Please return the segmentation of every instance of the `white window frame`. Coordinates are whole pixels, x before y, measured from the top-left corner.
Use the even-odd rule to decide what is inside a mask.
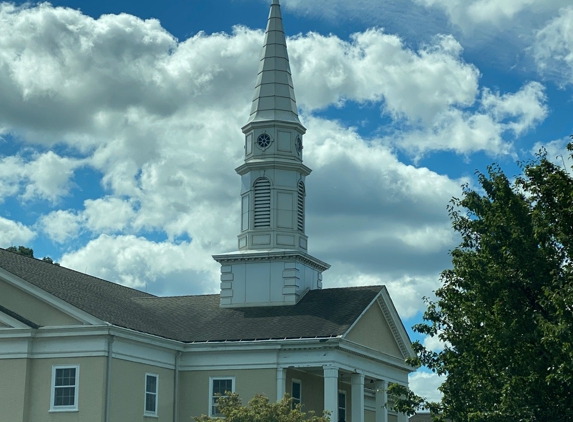
[[[293,409],[297,404],[302,404],[302,381],[299,379],[292,379],[291,382],[291,396],[293,400],[292,401],[292,405]],[[294,384],[298,384],[299,386],[299,393],[300,397],[296,398],[294,395],[293,390]]]
[[[144,416],[151,417],[158,417],[158,406],[159,400],[158,402],[159,380],[159,375],[154,373],[145,373],[144,382],[145,382],[144,387]],[[155,411],[147,411],[147,394],[155,394]],[[154,377],[156,381],[156,392],[147,392],[147,381],[148,377]]]
[[[232,384],[232,387],[231,392],[235,392],[235,377],[233,376],[221,376],[217,377],[209,377],[209,400],[208,413],[210,417],[221,417],[221,415],[217,414],[213,414],[212,410],[213,408],[213,400],[215,397],[213,391],[213,383],[214,381],[225,380],[231,380]]]
[[[78,412],[79,385],[80,365],[52,365],[51,389],[50,404],[50,412]],[[54,402],[56,394],[55,395],[56,389],[61,387],[66,388],[74,387],[74,405],[62,405],[56,406]],[[56,371],[63,369],[75,369],[75,384],[72,386],[62,386],[58,387],[55,385],[56,381]]]
[[[338,391],[339,395],[338,399],[341,399],[339,398],[341,393],[344,397],[344,402],[342,407],[340,401],[340,400],[338,400],[338,404],[337,414],[337,418],[336,422],[339,422],[340,420],[339,414],[341,409],[344,409],[344,416],[342,420],[347,421],[347,413],[348,415],[347,408],[347,392],[344,390],[340,390]]]

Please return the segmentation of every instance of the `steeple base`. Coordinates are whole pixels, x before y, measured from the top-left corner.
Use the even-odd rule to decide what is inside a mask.
[[[308,290],[322,289],[322,272],[331,266],[307,254],[291,250],[274,250],[272,251],[262,251],[236,252],[212,256],[215,260],[221,264],[221,285],[220,306],[229,308],[236,307],[245,307],[295,305],[304,295]]]

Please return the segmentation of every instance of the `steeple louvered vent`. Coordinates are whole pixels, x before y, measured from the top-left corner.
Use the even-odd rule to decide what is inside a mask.
[[[254,189],[254,228],[270,227],[271,209],[271,186],[269,178],[260,178],[255,182]]]
[[[298,187],[298,193],[297,216],[297,225],[299,231],[304,233],[304,212],[305,190],[305,186],[303,182],[299,180]]]

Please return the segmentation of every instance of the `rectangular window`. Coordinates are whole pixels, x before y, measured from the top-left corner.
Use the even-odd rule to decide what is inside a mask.
[[[222,415],[217,407],[217,403],[220,397],[226,397],[226,392],[235,392],[235,379],[231,377],[212,378],[210,380],[210,393],[209,416],[213,416],[217,417]]]
[[[50,411],[78,411],[78,405],[79,366],[74,366],[54,365],[52,368],[52,378],[51,401]]]
[[[144,416],[157,416],[157,410],[158,388],[158,374],[145,374],[145,405]]]
[[[345,422],[346,420],[346,392],[342,390],[339,390],[338,397],[338,422]]]
[[[292,381],[291,396],[293,400],[292,401],[292,407],[294,408],[297,404],[301,404],[302,394],[302,384],[300,380],[297,380],[293,379]]]

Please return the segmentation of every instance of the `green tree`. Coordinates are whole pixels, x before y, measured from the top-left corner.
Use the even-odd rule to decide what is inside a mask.
[[[16,246],[11,246],[6,249],[6,250],[10,252],[17,253],[17,254],[34,258],[34,253],[33,249],[22,246],[14,247]],[[57,262],[53,261],[53,259],[48,256],[42,258],[42,261],[50,263],[58,266],[61,265]]]
[[[413,327],[416,332],[442,339],[446,348],[438,352],[425,349],[420,343],[414,344],[418,357],[409,363],[423,365],[446,378],[441,387],[443,398],[439,403],[430,403],[403,388],[392,386],[389,392],[395,397],[398,408],[409,413],[420,407],[429,408],[438,420],[503,422],[524,421],[573,421],[573,253],[573,180],[566,170],[550,162],[542,150],[535,161],[521,164],[523,173],[511,182],[498,166],[489,166],[487,174],[477,174],[481,188],[478,192],[465,185],[461,199],[454,198],[449,207],[453,228],[461,237],[461,244],[451,252],[453,268],[443,272],[435,300],[428,300],[423,323]],[[568,144],[568,150],[573,152],[573,144]]]
[[[25,246],[21,246],[15,247],[17,246],[11,246],[6,249],[7,251],[19,254],[20,255],[31,257],[32,257],[33,259],[34,255],[33,249],[24,247]]]
[[[266,396],[260,394],[255,396],[249,401],[248,406],[243,406],[239,394],[227,392],[225,396],[219,397],[217,405],[219,410],[224,417],[226,422],[330,422],[329,414],[325,411],[323,416],[316,416],[313,411],[303,412],[300,404],[293,406],[292,399],[288,394],[284,396],[282,400],[278,402],[270,402]],[[193,418],[198,422],[220,422],[222,418],[203,416]]]

